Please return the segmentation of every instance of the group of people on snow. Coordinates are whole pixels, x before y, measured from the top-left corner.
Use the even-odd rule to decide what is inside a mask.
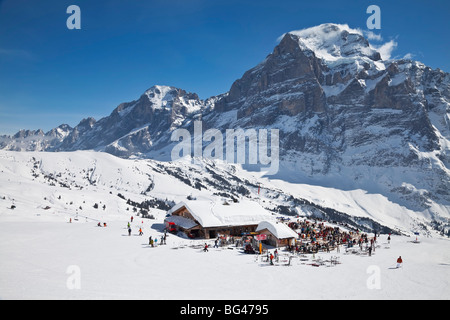
[[[358,230],[348,231],[344,231],[337,227],[325,226],[323,222],[311,222],[306,220],[302,221],[298,221],[289,223],[289,227],[293,228],[298,232],[299,238],[295,245],[289,245],[286,247],[287,251],[295,253],[317,253],[319,250],[329,252],[335,248],[340,253],[340,245],[347,245],[347,248],[358,245],[362,251],[364,246],[370,257],[375,250],[375,246],[377,242],[377,234],[370,239],[367,234],[362,233]],[[231,239],[218,237],[214,242],[214,248],[231,243],[239,243],[240,239],[230,238]],[[278,254],[278,249],[274,249],[274,253],[267,251],[267,258],[270,264],[274,265],[274,258],[276,261]],[[157,245],[159,239],[149,236],[149,245],[153,247]],[[133,223],[134,217],[132,215],[129,222],[127,223],[128,235],[131,236],[132,231],[130,222]],[[166,231],[160,238],[160,245],[166,244]],[[397,268],[402,266],[403,261],[401,255],[397,260]],[[209,246],[206,242],[202,250],[207,253]],[[142,226],[139,229],[139,236],[143,236]],[[387,239],[389,244],[391,239],[389,234]],[[97,226],[101,227],[102,225],[99,221]],[[103,227],[108,226],[104,222]]]
[[[153,247],[157,246],[158,240],[156,237],[154,238],[153,239],[151,235],[149,238],[149,245]],[[134,218],[131,215],[130,221],[127,223],[128,235],[131,236],[132,231],[130,222],[131,222],[132,223]],[[161,237],[160,239],[160,243],[161,245],[166,244],[166,242],[167,234],[165,230],[164,233]],[[140,227],[138,233],[139,237],[140,236],[144,235],[142,227]]]

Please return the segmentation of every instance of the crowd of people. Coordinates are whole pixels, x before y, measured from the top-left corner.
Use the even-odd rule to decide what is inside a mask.
[[[346,231],[338,226],[325,225],[324,221],[318,220],[311,221],[304,219],[306,220],[298,220],[295,222],[291,222],[287,225],[298,233],[299,237],[295,244],[287,246],[288,251],[301,254],[314,253],[321,251],[329,252],[335,249],[339,252],[342,246],[346,246],[348,248],[359,245],[361,250],[366,249],[370,256],[375,247],[377,236],[369,238],[368,235],[348,226],[345,226]]]

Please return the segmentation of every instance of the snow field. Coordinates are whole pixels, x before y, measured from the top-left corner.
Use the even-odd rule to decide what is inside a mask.
[[[204,240],[191,240],[171,235],[167,239],[167,245],[150,248],[147,239],[151,235],[160,241],[165,211],[151,209],[154,220],[135,217],[132,226],[132,235],[128,236],[127,223],[134,214],[126,201],[118,197],[118,193],[137,202],[148,199],[140,193],[145,191],[152,180],[155,184],[149,195],[183,202],[190,193],[199,200],[209,199],[214,190],[204,189],[200,191],[188,186],[172,176],[154,170],[152,162],[119,159],[107,154],[91,152],[57,153],[24,153],[0,152],[0,299],[145,299],[149,300],[186,299],[190,300],[205,299],[287,300],[318,299],[450,299],[450,260],[449,239],[421,237],[421,244],[411,243],[412,237],[392,237],[390,249],[385,249],[386,235],[382,235],[377,249],[371,257],[344,253],[344,247],[341,252],[321,253],[316,256],[328,261],[331,256],[338,256],[341,263],[333,267],[326,266],[312,267],[312,256],[306,261],[293,258],[291,266],[271,266],[267,263],[255,262],[255,255],[246,255],[235,249],[217,249],[211,246],[208,253],[201,250]],[[325,204],[358,215],[375,217],[378,221],[388,221],[407,230],[411,219],[408,213],[376,196],[357,191],[346,191],[303,185],[297,185],[261,179],[262,186],[276,186],[315,201],[324,200]],[[71,189],[55,185],[44,178],[44,173],[62,174],[57,180],[70,184]],[[400,254],[405,262],[402,269],[391,269]],[[38,168],[39,178],[31,175],[36,161]],[[138,236],[138,231],[143,221],[144,236]],[[252,175],[242,170],[242,175],[253,181]],[[106,222],[108,227],[97,227],[98,222]],[[94,203],[100,204],[98,209],[93,208]],[[13,203],[17,206],[13,211],[10,207]],[[178,167],[188,170],[179,162]]]
[[[126,226],[128,219],[109,222],[107,227],[98,227],[92,222],[43,221],[5,222],[0,223],[1,242],[0,247],[0,299],[7,299],[187,299],[256,299],[284,300],[297,299],[450,299],[450,254],[447,240],[426,238],[419,244],[412,243],[410,237],[392,237],[390,249],[386,249],[386,236],[382,235],[379,241],[380,246],[371,257],[348,254],[341,248],[341,252],[321,253],[315,256],[327,261],[332,256],[338,256],[341,263],[333,267],[327,265],[316,267],[310,265],[312,257],[305,263],[294,257],[291,266],[271,265],[255,261],[255,255],[246,255],[235,249],[209,247],[209,252],[203,252],[202,247],[204,240],[187,240],[171,234],[167,236],[167,244],[153,248],[147,244],[150,234],[159,241],[163,214],[156,220],[144,220],[143,237],[137,234],[142,221],[136,218],[132,224],[133,233],[129,237]],[[405,265],[399,269],[394,269],[396,260],[401,255]],[[72,281],[79,281],[79,288],[73,288]],[[188,247],[197,242],[198,248]],[[177,249],[182,243],[187,247]]]

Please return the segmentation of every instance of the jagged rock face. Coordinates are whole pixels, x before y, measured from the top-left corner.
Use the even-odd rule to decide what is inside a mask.
[[[302,165],[296,169],[306,172],[310,175],[319,174],[325,175],[344,166],[365,165],[381,167],[400,166],[421,162],[419,155],[409,148],[409,142],[426,152],[440,149],[438,137],[428,116],[427,101],[422,91],[424,81],[409,69],[421,70],[420,63],[404,61],[382,61],[379,53],[370,47],[368,41],[361,35],[341,26],[325,25],[317,29],[289,33],[285,34],[280,43],[262,63],[247,72],[233,84],[228,95],[216,103],[215,112],[229,112],[236,109],[236,118],[224,124],[222,119],[216,115],[203,117],[221,123],[223,127],[272,127],[281,129],[281,152],[292,161],[299,161]],[[439,115],[444,118],[446,111]]]
[[[245,73],[242,78],[234,82],[227,96],[216,104],[216,110],[223,111],[238,109],[238,118],[245,118],[258,111],[267,107],[275,107],[279,113],[294,116],[306,112],[322,112],[326,111],[325,95],[319,84],[319,78],[321,74],[321,67],[316,58],[307,56],[300,48],[291,35],[286,35],[265,61]]]
[[[203,131],[213,127],[222,130],[240,128],[274,128],[280,130],[280,159],[283,172],[290,172],[281,178],[345,188],[357,188],[387,194],[398,203],[418,210],[447,211],[450,205],[450,75],[438,69],[434,70],[418,62],[409,60],[383,60],[380,53],[364,38],[360,31],[352,29],[345,25],[325,24],[312,28],[286,33],[267,58],[234,82],[228,93],[202,101],[196,94],[172,87],[155,86],[146,91],[138,100],[120,104],[109,116],[96,121],[90,117],[51,143],[29,147],[38,150],[66,150],[93,149],[105,151],[123,157],[135,155],[157,158],[170,148],[172,130],[182,127],[192,130],[193,120],[203,119]],[[23,132],[14,137],[0,137],[0,147],[11,150],[21,144],[10,141],[21,141],[25,146],[29,133]]]
[[[432,200],[445,205],[448,214],[450,201],[449,140],[450,74],[429,68],[418,62],[407,60],[382,60],[380,55],[357,30],[352,30],[345,26],[327,24],[309,29],[285,34],[279,44],[266,59],[233,84],[228,95],[216,102],[215,113],[203,116],[210,126],[224,129],[239,127],[245,128],[260,127],[280,129],[280,149],[282,165],[291,174],[284,174],[281,178],[329,185],[338,188],[362,188],[371,192],[389,194],[394,201],[416,210],[433,209]],[[220,114],[227,115],[228,122]],[[235,117],[229,116],[234,110]]]

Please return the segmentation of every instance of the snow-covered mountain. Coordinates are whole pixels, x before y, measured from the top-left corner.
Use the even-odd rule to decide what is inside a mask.
[[[0,151],[1,216],[28,219],[45,212],[54,214],[58,217],[84,217],[91,220],[99,219],[105,215],[109,220],[136,213],[148,218],[148,214],[157,211],[165,212],[177,203],[190,199],[214,201],[255,201],[275,215],[314,217],[336,222],[368,232],[377,231],[384,233],[407,234],[418,231],[423,235],[435,235],[436,232],[427,226],[427,222],[422,215],[392,202],[381,195],[368,194],[362,190],[346,191],[302,184],[294,184],[280,180],[270,180],[254,173],[242,169],[240,165],[203,159],[194,165],[186,158],[173,162],[163,162],[147,159],[122,159],[106,153],[90,151],[60,152],[56,153],[44,152],[24,152]]]
[[[127,103],[120,104],[109,116],[96,121],[91,118],[82,120],[60,145],[52,149],[52,151],[68,151],[93,149],[106,151],[119,156],[127,157],[134,154],[146,153],[158,147],[158,140],[168,132],[181,125],[187,118],[192,117],[202,112],[207,108],[207,104],[196,95],[177,88],[165,86],[154,86],[149,89],[137,100]]]
[[[12,136],[5,136],[7,135],[0,136],[0,149],[14,151],[42,151],[54,148],[60,145],[73,130],[69,125],[63,124],[45,133],[41,130],[21,130]]]
[[[425,219],[425,224],[438,223],[448,224],[450,216],[450,115],[450,74],[430,68],[419,62],[405,59],[389,60],[365,38],[361,31],[340,24],[324,24],[316,27],[285,33],[271,54],[233,83],[228,93],[203,100],[193,93],[167,86],[153,86],[137,100],[119,105],[109,116],[97,121],[91,118],[85,119],[73,129],[69,128],[57,137],[43,138],[41,133],[25,133],[1,138],[0,147],[7,150],[65,151],[90,150],[104,151],[124,158],[139,157],[157,160],[170,160],[170,151],[175,143],[169,140],[175,128],[193,129],[193,120],[202,120],[204,130],[215,128],[221,130],[240,128],[247,129],[275,128],[280,130],[280,171],[272,178],[283,182],[284,193],[298,190],[298,197],[303,198],[309,191],[295,186],[307,184],[314,188],[323,187],[344,192],[361,192],[379,196],[402,208],[391,214],[408,211],[415,212]],[[288,202],[289,210],[296,208],[295,202]],[[342,212],[355,210],[351,205]]]

